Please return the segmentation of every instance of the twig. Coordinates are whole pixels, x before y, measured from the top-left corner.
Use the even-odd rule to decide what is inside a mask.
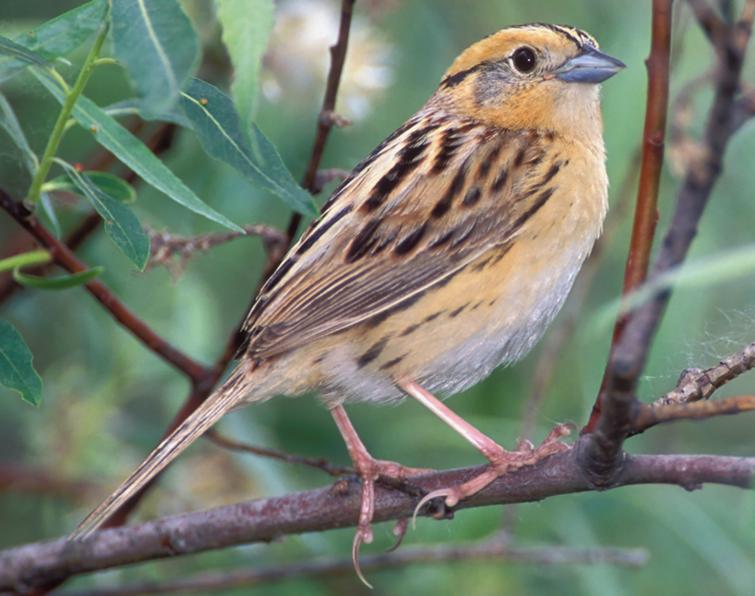
[[[332,476],[340,476],[354,474],[354,470],[352,468],[335,465],[324,459],[320,458],[314,458],[292,454],[268,448],[261,447],[238,441],[224,435],[213,429],[212,429],[203,436],[218,446],[226,449],[248,453],[255,455],[278,460],[286,463],[303,465],[318,469]]]
[[[163,438],[174,430],[209,396],[213,387],[219,380],[236,353],[243,340],[243,324],[256,296],[252,296],[250,303],[239,322],[234,328],[227,341],[223,353],[219,356],[214,365],[201,380],[192,387],[192,391],[163,434]],[[332,60],[323,108],[333,109],[345,58],[354,0],[343,0],[342,10],[338,41],[331,49]],[[277,267],[285,254],[287,248],[291,243],[300,222],[300,216],[294,214],[289,222],[286,245],[278,247],[276,252],[268,254],[268,261],[261,277],[257,290]],[[139,492],[132,497],[105,525],[111,527],[123,524],[142,498],[160,477],[159,474]],[[316,176],[325,142],[332,126],[321,129],[318,123],[318,132],[307,172],[314,168],[314,179]],[[309,185],[303,183],[304,188],[309,189]],[[309,181],[306,173],[304,182]]]
[[[28,493],[53,494],[61,495],[71,498],[78,499],[85,495],[93,493],[99,488],[92,482],[81,480],[72,480],[61,476],[54,470],[7,464],[1,464],[0,469],[0,493],[15,491]]]
[[[710,5],[707,0],[687,0],[687,3],[690,7],[696,19],[702,30],[715,47],[719,47],[727,34],[727,28],[725,23]]]
[[[714,391],[735,378],[755,367],[755,341],[740,351],[725,358],[717,365],[706,370],[696,369],[688,369],[684,371],[676,387],[652,404],[657,406],[688,403],[708,398]]]
[[[719,52],[718,79],[704,134],[705,158],[688,172],[678,194],[675,209],[650,276],[650,281],[682,263],[697,232],[698,225],[721,170],[723,157],[732,132],[733,107],[740,80],[755,5],[755,1],[747,0],[740,21],[730,27],[731,33],[726,39],[726,51]],[[639,404],[634,395],[639,377],[644,369],[650,347],[671,294],[671,289],[663,289],[652,296],[650,300],[631,313],[624,330],[612,353],[606,373],[604,407],[588,447],[583,453],[583,465],[587,473],[597,485],[610,484],[612,477],[619,472],[622,460],[622,445],[630,430],[630,425]]]
[[[175,256],[179,258],[180,268],[184,267],[187,261],[197,252],[205,252],[217,246],[231,241],[240,237],[260,237],[269,253],[286,244],[286,235],[274,227],[261,224],[251,224],[243,227],[244,232],[220,232],[188,237],[180,236],[164,231],[160,232],[149,229],[152,250],[148,267],[153,267],[161,265],[171,268]]]
[[[510,546],[497,541],[484,542],[454,546],[413,547],[396,552],[362,556],[360,566],[365,571],[376,571],[419,564],[453,563],[463,561],[488,561],[498,563],[506,562],[544,566],[557,565],[584,565],[607,564],[633,568],[644,567],[649,557],[646,550],[638,548],[581,548],[557,546]],[[235,588],[248,587],[291,579],[336,577],[353,573],[353,562],[349,559],[338,559],[328,558],[285,565],[254,569],[245,569],[220,573],[208,573],[170,582],[133,584],[111,589],[97,590],[96,594],[100,596],[131,596],[153,594],[202,592],[209,593]],[[69,592],[66,596],[94,596],[94,592]]]
[[[95,210],[87,215],[69,232],[64,241],[70,250],[74,252],[98,229],[102,219]],[[168,123],[159,126],[144,144],[156,155],[160,155],[170,148],[175,137],[176,125]],[[115,160],[115,156],[111,153],[103,150],[98,152],[85,169],[99,171],[107,170]],[[9,272],[0,283],[0,305],[24,287],[15,282]],[[131,184],[137,183],[138,178],[135,172],[129,170],[122,175],[124,180]],[[43,275],[52,268],[53,264],[30,269],[29,273],[37,275]],[[133,134],[137,134],[145,122],[139,119],[128,127]]]
[[[724,415],[732,415],[755,410],[755,396],[738,396],[714,401],[701,401],[689,403],[681,403],[665,405],[651,405],[643,404],[638,409],[637,414],[632,422],[631,429],[631,434],[639,434],[650,428],[659,424],[686,419],[702,419]]]
[[[673,0],[653,0],[652,17],[651,47],[647,61],[648,81],[640,174],[632,233],[625,271],[622,295],[627,295],[645,281],[648,269],[658,215],[657,206],[658,191],[662,166],[669,90],[672,12]],[[609,363],[591,414],[583,432],[590,432],[594,430],[609,388],[610,374]],[[613,359],[627,320],[626,315],[620,315],[615,323],[608,361]]]
[[[326,144],[332,128],[337,125],[343,125],[348,122],[339,120],[335,112],[335,106],[347,52],[353,12],[354,0],[342,0],[338,37],[336,43],[330,47],[330,53],[331,59],[322,106],[318,115],[316,133],[309,161],[301,182],[302,187],[313,194],[319,193],[322,189],[322,185],[318,180],[318,173]],[[301,222],[301,214],[293,213],[289,221],[287,232],[290,246]],[[263,279],[267,278],[278,266],[279,262],[270,262],[266,269]]]
[[[340,490],[329,487],[232,505],[201,512],[169,517],[129,527],[100,531],[84,542],[71,542],[63,538],[0,551],[0,589],[23,591],[65,577],[144,561],[193,553],[245,543],[268,541],[287,535],[352,526],[357,520],[360,491],[356,485],[344,485],[339,480]],[[688,489],[698,488],[704,483],[715,483],[741,487],[751,486],[755,472],[755,458],[696,455],[629,455],[613,486],[653,483],[678,485]],[[553,456],[534,465],[505,475],[474,496],[462,502],[458,508],[480,507],[484,505],[542,500],[551,496],[592,490],[593,486],[585,477],[577,458],[584,436],[573,450]],[[381,486],[376,488],[375,522],[406,518],[411,515],[418,499]],[[432,473],[411,479],[427,491],[444,486],[455,486],[481,472],[482,467]]]
[[[205,367],[182,352],[158,335],[142,320],[119,300],[104,283],[96,279],[86,283],[86,288],[118,322],[142,342],[146,347],[185,374],[193,381],[197,382],[206,376]],[[70,272],[75,273],[87,270],[88,266],[78,259],[68,247],[52,235],[21,202],[15,201],[4,191],[0,188],[0,207],[4,210],[45,248],[49,250],[55,263]]]

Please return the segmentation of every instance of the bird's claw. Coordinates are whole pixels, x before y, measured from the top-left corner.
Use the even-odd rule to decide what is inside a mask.
[[[412,527],[416,528],[416,518],[423,507],[434,499],[443,498],[444,506],[452,509],[461,501],[479,492],[495,480],[507,473],[536,463],[554,454],[569,450],[572,446],[562,443],[560,439],[570,434],[574,425],[564,424],[558,424],[550,432],[541,444],[537,448],[528,440],[520,440],[517,445],[517,451],[511,452],[501,449],[500,454],[490,458],[490,464],[483,472],[466,482],[453,487],[448,487],[435,490],[424,496],[415,507],[412,518]]]
[[[379,477],[391,478],[403,481],[408,477],[425,472],[424,470],[406,467],[394,462],[364,458],[357,464],[357,473],[361,480],[361,490],[359,518],[357,528],[352,545],[352,561],[357,576],[367,587],[372,588],[361,570],[359,559],[361,544],[370,544],[373,540],[374,536],[371,524],[374,515],[375,493],[375,484]],[[389,550],[395,550],[400,544],[406,531],[406,519],[398,522],[393,532],[397,537],[397,543]]]

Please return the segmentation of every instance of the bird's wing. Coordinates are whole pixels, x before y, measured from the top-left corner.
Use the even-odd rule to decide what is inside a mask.
[[[492,248],[506,244],[554,192],[553,180],[563,163],[558,155],[547,155],[543,134],[527,131],[513,132],[420,112],[381,144],[332,195],[319,219],[313,223],[266,283],[245,324],[248,354],[258,359],[274,356],[326,335],[336,333],[421,295],[426,289],[449,278]]]

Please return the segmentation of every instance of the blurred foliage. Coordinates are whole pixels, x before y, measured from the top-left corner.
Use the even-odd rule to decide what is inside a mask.
[[[87,481],[87,490],[70,492],[48,486],[32,491],[0,483],[0,548],[64,534],[150,450],[187,394],[187,381],[123,330],[79,287],[60,292],[26,289],[2,306],[2,315],[25,336],[45,385],[42,407],[31,408],[0,387],[0,480],[7,469],[23,467],[60,478]],[[521,543],[644,546],[651,552],[651,564],[640,570],[588,566],[542,567],[503,563],[466,563],[414,567],[371,574],[372,581],[385,593],[454,594],[751,594],[755,579],[755,497],[752,492],[715,486],[689,494],[676,487],[642,486],[604,493],[564,496],[517,508],[517,538]],[[559,0],[461,3],[451,0],[367,0],[359,2],[340,105],[356,122],[333,132],[322,167],[349,168],[425,101],[456,54],[472,42],[507,24],[536,21],[570,23],[593,33],[607,52],[624,60],[629,68],[604,86],[603,99],[612,200],[629,168],[642,131],[645,81],[643,62],[649,46],[650,2]],[[219,354],[254,290],[265,259],[258,239],[240,239],[193,258],[178,279],[160,267],[139,273],[102,233],[97,233],[79,252],[87,264],[104,266],[103,280],[153,327],[195,358],[209,362]],[[281,0],[263,73],[255,121],[272,141],[296,179],[303,173],[313,137],[327,66],[327,44],[336,37],[338,6],[335,0]],[[675,291],[642,382],[641,395],[649,400],[672,387],[684,367],[708,366],[754,339],[755,277],[744,272]],[[311,470],[228,453],[201,441],[175,463],[138,512],[141,519],[320,485],[329,480]],[[607,242],[607,249],[577,331],[557,363],[557,375],[539,417],[538,440],[555,421],[584,422],[601,380],[611,328],[594,321],[620,290],[631,219],[630,214]],[[478,464],[478,455],[417,404],[407,402],[397,408],[351,407],[352,417],[366,444],[377,456],[427,468]],[[207,158],[194,134],[182,131],[164,161],[201,199],[234,222],[285,225],[290,214],[285,205],[224,164]],[[348,557],[352,532],[348,529],[137,566],[70,581],[72,587],[114,586],[133,579],[165,580],[195,572],[308,559],[326,554]],[[231,414],[219,428],[242,440],[346,463],[346,452],[328,415],[315,399],[279,399]],[[725,166],[690,256],[691,261],[739,249],[753,241],[755,126],[752,122],[737,134],[726,155]],[[469,420],[508,445],[515,443],[539,348],[521,363],[500,371],[450,403]],[[659,427],[627,445],[633,452],[699,452],[751,455],[755,446],[751,416]],[[60,106],[26,73],[1,85],[36,154],[41,155]],[[231,81],[230,65],[211,0],[187,0],[183,3],[203,46],[199,76],[228,92]],[[217,225],[170,201],[148,185],[138,184],[133,211],[152,228],[190,235],[219,229]],[[713,53],[681,1],[676,8],[672,93],[714,64]],[[459,542],[486,536],[500,524],[500,507],[458,513],[452,522],[421,521],[404,543]],[[71,0],[3,0],[0,6],[0,34],[10,38],[82,2]],[[361,590],[353,576],[336,579],[291,581],[257,589],[262,594],[341,594]],[[122,68],[97,67],[86,93],[102,107],[132,95]],[[22,197],[30,183],[23,157],[0,130],[0,181],[11,192]],[[86,162],[98,150],[89,131],[74,127],[65,135],[60,152],[69,163]],[[0,256],[33,248],[14,223],[0,216]],[[662,180],[660,231],[669,216],[679,180],[666,169]],[[695,101],[692,134],[700,133],[711,94],[703,91]],[[81,200],[60,210],[61,225],[67,229],[87,210]],[[68,57],[75,65],[59,67],[70,81],[87,52],[86,44]],[[389,526],[378,526],[376,543],[364,550],[377,552],[391,543]],[[726,386],[721,395],[749,392],[753,375]],[[745,71],[754,83],[752,50]]]

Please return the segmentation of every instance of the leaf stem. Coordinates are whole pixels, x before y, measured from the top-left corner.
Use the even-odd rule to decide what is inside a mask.
[[[66,129],[66,125],[76,102],[86,86],[98,55],[104,42],[109,26],[104,22],[101,27],[97,37],[84,62],[75,83],[66,93],[65,99],[50,136],[38,169],[34,176],[27,195],[27,200],[32,204],[36,204],[39,199],[42,185],[45,181]]]

